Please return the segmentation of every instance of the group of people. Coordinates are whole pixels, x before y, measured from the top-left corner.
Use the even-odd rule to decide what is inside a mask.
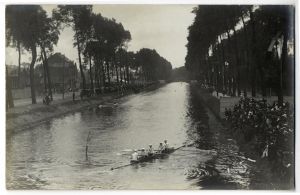
[[[261,141],[261,147],[265,148],[266,145],[271,145],[278,144],[281,140],[283,138],[293,137],[294,125],[293,118],[293,111],[290,107],[289,103],[285,102],[281,106],[277,103],[269,104],[264,100],[258,100],[246,98],[242,98],[239,103],[235,105],[232,111],[229,109],[225,111],[226,120],[229,121],[231,127],[233,131],[239,131],[244,134],[246,140],[250,140],[254,137],[260,138],[259,141]]]
[[[149,144],[149,147],[146,151],[145,148],[143,148],[139,150],[135,149],[131,156],[131,160],[133,161],[137,161],[141,158],[149,156],[150,157],[154,155],[154,153],[162,153],[166,152],[169,148],[169,145],[166,139],[163,143],[162,141],[159,145],[157,150],[154,150],[153,146],[151,145],[153,144]]]
[[[43,104],[48,105],[49,105],[52,100],[51,101],[51,96],[48,94],[47,93],[43,99]]]
[[[243,98],[234,106],[233,110],[227,109],[225,113],[226,119],[230,125],[232,133],[242,141],[242,143],[254,143],[253,146],[261,158],[266,158],[272,161],[274,165],[277,164],[276,169],[281,167],[286,168],[290,167],[294,158],[294,150],[293,152],[294,144],[294,111],[292,106],[287,102],[280,105],[276,102],[272,104],[268,104],[266,100],[258,100],[247,98]]]

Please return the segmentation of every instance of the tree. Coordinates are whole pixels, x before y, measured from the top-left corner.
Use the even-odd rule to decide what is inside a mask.
[[[133,79],[130,73],[130,70],[135,68],[136,65],[135,54],[134,52],[126,52],[126,69],[127,79],[127,83],[130,83],[132,80]]]
[[[34,81],[34,66],[36,61],[37,55],[37,47],[39,43],[45,32],[44,33],[45,26],[47,22],[47,16],[45,11],[40,6],[36,5],[8,5],[6,8],[6,40],[19,40],[20,42],[26,50],[30,50],[32,57],[30,65],[30,76],[31,92],[32,104],[36,104],[36,99]],[[18,22],[14,21],[15,16],[17,18],[22,18],[21,26],[17,29],[18,33],[18,38],[14,32],[16,31],[16,27]]]
[[[6,38],[7,36],[6,43],[8,45],[12,45],[12,46],[17,48],[18,54],[18,85],[20,85],[20,79],[21,55],[22,51],[21,44],[22,34],[23,22],[24,19],[22,14],[20,12],[16,11],[14,7],[10,6],[7,6],[6,11]]]
[[[152,50],[147,48],[143,48],[137,52],[135,57],[138,65],[141,67],[143,76],[146,81],[150,81],[165,80],[169,79],[171,75],[172,67],[171,63],[166,60],[166,59],[162,57],[154,50]]]
[[[294,10],[293,6],[254,6],[248,5],[238,6],[236,5],[232,6],[220,5],[216,6],[202,5],[194,8],[195,19],[192,25],[188,28],[189,32],[185,67],[199,80],[218,91],[221,82],[225,90],[233,96],[238,90],[238,95],[241,95],[242,84],[244,89],[244,95],[247,96],[247,87],[251,85],[252,97],[256,97],[257,89],[264,97],[266,94],[266,87],[274,88],[278,95],[278,101],[280,105],[283,100],[283,94],[284,88],[290,88],[286,83],[289,79],[286,70],[291,68],[287,64],[288,55],[287,52],[287,42],[294,39],[293,34],[294,30],[293,17]],[[273,45],[269,52],[267,49],[273,41]],[[220,74],[222,75],[223,81],[220,81]],[[282,54],[277,55],[280,50]],[[273,74],[277,69],[277,73]],[[243,82],[241,78],[245,78]],[[293,61],[289,59],[289,62]]]
[[[58,37],[60,32],[59,31],[58,25],[56,24],[54,19],[50,18],[46,18],[46,19],[43,31],[44,32],[42,37],[40,39],[39,43],[41,50],[41,57],[43,61],[43,64],[45,68],[45,76],[48,78],[44,80],[46,80],[48,85],[48,92],[50,96],[51,100],[53,100],[52,91],[52,85],[50,71],[49,72],[48,58],[47,53],[51,53],[53,50],[53,45],[56,45],[58,41],[59,37]]]
[[[109,19],[101,16],[101,14],[92,14],[92,18],[91,37],[85,46],[85,53],[84,51],[86,57],[91,56],[94,60],[95,74],[101,71],[102,73],[102,80],[103,84],[105,84],[106,77],[109,84],[111,79],[111,74],[115,73],[117,77],[117,81],[119,82],[119,78],[121,78],[121,73],[122,65],[117,62],[117,52],[125,47],[127,42],[130,41],[131,37],[130,32],[124,29],[123,25],[121,23],[117,23],[114,19]]]
[[[129,31],[125,30],[122,24],[120,23],[115,23],[117,22],[113,19],[108,19],[104,18],[104,30],[103,35],[105,42],[106,60],[108,75],[107,74],[109,83],[110,81],[110,77],[109,70],[110,72],[109,66],[109,62],[110,60],[115,67],[115,71],[117,78],[118,83],[119,81],[119,74],[118,67],[116,63],[116,52],[121,48],[129,41],[131,40],[131,35]]]
[[[92,24],[93,34],[92,36],[93,40],[91,40],[92,44],[91,43],[92,49],[90,50],[87,48],[91,53],[91,54],[94,58],[95,63],[95,78],[97,86],[97,88],[100,88],[100,84],[101,82],[104,86],[105,85],[105,81],[106,79],[104,66],[105,56],[105,45],[107,41],[106,40],[104,36],[105,26],[105,21],[101,14],[93,14],[92,17]]]
[[[260,20],[259,25],[267,30],[263,34],[268,34],[269,38],[268,42],[269,44],[273,38],[277,39],[274,46],[275,52],[275,57],[277,60],[277,78],[278,82],[276,86],[276,90],[278,98],[279,105],[282,105],[283,101],[283,91],[285,80],[288,80],[284,76],[284,72],[286,68],[288,55],[287,50],[287,45],[288,39],[294,39],[294,7],[289,5],[280,5],[276,6],[261,6],[257,11],[257,19]],[[282,45],[279,49],[278,40],[282,39]],[[278,51],[281,50],[281,54],[279,57]]]
[[[74,32],[74,46],[77,46],[78,55],[80,72],[81,74],[82,84],[82,88],[86,90],[86,84],[83,67],[81,59],[81,55],[83,51],[84,45],[87,41],[87,37],[89,37],[92,22],[91,18],[92,12],[92,5],[58,5],[58,9],[53,10],[53,16],[59,24],[63,23],[66,25],[70,25],[72,28]]]

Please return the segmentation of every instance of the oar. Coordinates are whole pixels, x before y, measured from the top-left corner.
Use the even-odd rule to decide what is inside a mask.
[[[174,149],[175,150],[177,150],[183,147],[189,147],[195,144],[195,142],[192,143],[183,145],[179,147]]]
[[[113,170],[125,167],[132,165],[132,163],[128,164],[127,164],[116,167],[113,167],[109,170]]]
[[[128,164],[123,165],[116,167],[112,167],[110,170],[120,169],[121,168],[129,166],[135,163],[130,163]],[[195,144],[193,143],[187,145],[186,144],[176,148],[173,150],[175,151],[183,147],[189,147]]]

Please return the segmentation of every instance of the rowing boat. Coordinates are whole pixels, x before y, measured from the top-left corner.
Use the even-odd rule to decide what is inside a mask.
[[[133,161],[131,160],[129,164],[122,165],[117,167],[113,167],[109,170],[114,170],[122,168],[135,164],[142,162],[150,161],[156,159],[161,158],[166,155],[172,153],[177,150],[183,147],[189,147],[193,145],[195,143],[190,143],[192,144],[187,144],[186,146],[186,144],[176,148],[173,147],[163,151],[164,152],[156,152],[152,155],[150,156],[146,156],[138,158],[138,160],[137,161]]]
[[[130,160],[130,164],[136,164],[138,163],[150,161],[156,159],[161,158],[167,155],[168,154],[173,153],[176,149],[174,147],[166,149],[161,152],[156,152],[151,155],[139,156],[138,160]]]

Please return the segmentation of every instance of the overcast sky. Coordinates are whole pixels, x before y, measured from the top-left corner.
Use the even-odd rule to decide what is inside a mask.
[[[121,22],[126,30],[130,31],[132,39],[129,43],[128,51],[137,51],[142,48],[147,48],[154,49],[162,56],[172,63],[173,67],[178,67],[183,66],[186,54],[186,46],[187,40],[186,38],[188,33],[187,28],[193,23],[194,16],[191,12],[195,5],[93,5],[93,12],[97,13],[101,13],[102,16],[110,18],[115,18],[117,22]],[[72,60],[76,62],[78,61],[78,56],[76,48],[73,48],[73,32],[70,28],[66,28],[61,32],[57,46],[54,48],[54,52],[60,52],[62,53]],[[10,48],[6,50],[6,64],[17,64],[18,57],[16,49]],[[52,9],[56,7],[55,5],[43,5],[42,7],[46,10],[48,14],[51,14]],[[30,62],[30,55],[25,53],[22,57],[22,62]]]

